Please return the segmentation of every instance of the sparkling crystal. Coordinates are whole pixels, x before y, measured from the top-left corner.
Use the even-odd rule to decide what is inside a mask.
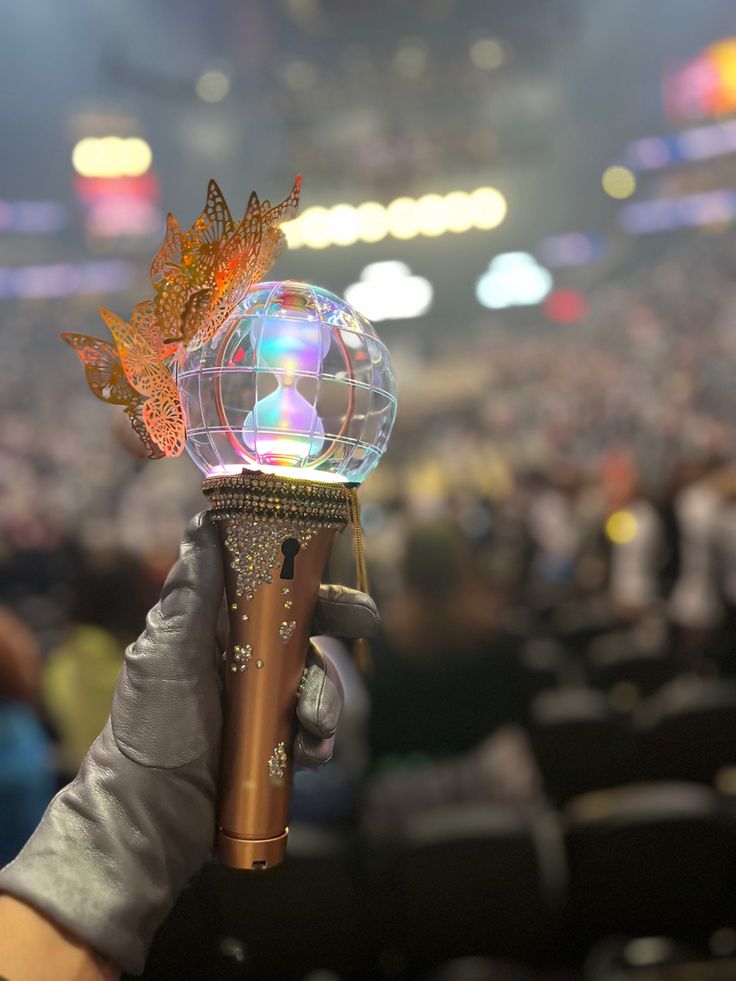
[[[283,643],[287,643],[291,637],[296,626],[296,621],[287,621],[285,620],[280,623],[279,630],[279,637]]]

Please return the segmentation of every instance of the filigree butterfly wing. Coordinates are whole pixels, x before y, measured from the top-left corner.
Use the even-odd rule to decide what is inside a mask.
[[[174,354],[180,346],[180,342],[165,340],[162,336],[157,320],[154,298],[139,302],[134,309],[131,318],[130,325],[134,333],[143,336],[160,359],[164,360]]]
[[[249,199],[243,216],[236,226],[231,236],[223,243],[216,260],[214,283],[219,297],[229,291],[236,282],[246,280],[251,276],[256,254],[260,248],[263,222],[263,214],[261,204],[256,192],[252,192]]]
[[[302,180],[299,174],[295,179],[290,193],[283,201],[274,206],[270,206],[270,202],[264,202],[263,207],[263,216],[265,224],[276,225],[294,218],[298,209],[300,198]]]
[[[234,231],[234,222],[229,207],[219,186],[215,180],[211,179],[208,184],[206,200],[202,211],[185,235],[185,248],[198,244],[218,245]]]
[[[150,275],[152,285],[157,288],[162,281],[174,270],[180,266],[182,259],[182,232],[177,220],[173,214],[167,213],[166,228],[163,244],[152,260]]]
[[[126,378],[118,352],[114,345],[102,339],[70,332],[65,332],[60,335],[76,352],[84,368],[87,382],[93,394],[99,399],[111,404],[122,405],[134,431],[143,443],[148,458],[157,459],[164,455],[162,450],[151,440],[142,418],[142,408],[145,398],[136,391]]]
[[[247,291],[253,279],[262,231],[261,209],[259,200],[254,191],[250,198],[244,215],[229,238],[223,244],[216,260],[215,285],[190,297],[185,311],[183,336],[189,350],[195,350],[213,338],[234,308]]]
[[[182,409],[178,392],[174,386],[173,391],[162,387],[157,393],[146,400],[142,408],[142,416],[145,427],[152,440],[166,457],[175,457],[180,455],[184,449],[186,433]]]
[[[183,234],[175,216],[168,214],[164,243],[152,262],[151,271],[151,281],[156,291],[154,302],[154,312],[160,335],[169,343],[181,338],[182,316],[185,304],[190,290],[188,278],[182,270],[183,254]]]
[[[283,232],[276,226],[264,225],[262,236],[262,244],[257,256],[253,273],[253,280],[257,282],[263,279],[267,272],[275,263],[286,248],[286,238]]]
[[[101,307],[99,311],[115,342],[125,375],[130,384],[142,395],[152,395],[156,388],[160,361],[147,339],[134,331],[131,325],[114,313]]]
[[[131,326],[112,312],[101,308],[100,313],[115,341],[126,378],[137,391],[147,397],[142,408],[142,418],[149,436],[167,456],[178,456],[184,447],[185,428],[179,393],[167,367],[158,357],[146,338],[134,332]]]
[[[153,460],[160,459],[166,456],[166,454],[151,437],[142,416],[142,407],[145,401],[144,397],[140,397],[139,403],[134,407],[126,407],[125,412],[128,417],[132,427],[144,447],[146,457]]]
[[[282,202],[272,207],[268,201],[263,204],[263,240],[254,276],[256,280],[261,280],[283,252],[286,246],[286,236],[280,228],[281,224],[294,218],[298,210],[301,188],[301,176],[297,176],[290,193]]]
[[[233,233],[235,226],[228,206],[218,184],[212,178],[208,185],[206,201],[202,212],[184,235],[182,269],[194,290],[210,285],[217,255],[223,242]]]
[[[83,366],[88,385],[93,394],[102,401],[112,404],[125,405],[140,400],[140,396],[127,380],[119,355],[114,345],[102,339],[72,332],[64,332],[59,336],[74,349]]]

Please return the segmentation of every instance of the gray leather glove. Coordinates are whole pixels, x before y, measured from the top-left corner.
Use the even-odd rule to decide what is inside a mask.
[[[0,872],[0,889],[30,903],[128,972],[141,973],[154,934],[188,880],[208,859],[214,838],[217,773],[222,720],[220,646],[215,635],[223,596],[223,555],[218,533],[204,512],[190,522],[177,561],[166,580],[159,603],[150,611],[144,632],[126,652],[107,724],[89,751],[75,779],[52,800],[40,824],[18,857]],[[298,705],[298,731],[294,758],[298,765],[318,765],[330,758],[343,696],[334,665],[312,644],[305,683]],[[344,637],[367,636],[375,632],[379,617],[370,596],[341,587],[321,587],[317,618],[319,631]]]

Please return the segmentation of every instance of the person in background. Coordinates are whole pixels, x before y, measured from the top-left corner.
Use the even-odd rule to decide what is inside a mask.
[[[680,536],[680,562],[679,575],[669,599],[669,616],[677,632],[677,650],[686,661],[704,654],[720,659],[732,659],[733,633],[736,623],[736,465],[731,464],[717,469],[685,487],[676,498],[675,506]]]
[[[85,754],[104,725],[110,710],[113,693],[127,644],[135,639],[135,629],[155,600],[156,593],[149,583],[140,562],[118,550],[88,553],[75,588],[75,601],[65,633],[50,652],[43,669],[42,692],[44,707],[59,739],[59,765],[62,782],[67,782],[77,771]]]
[[[54,769],[51,743],[37,715],[41,662],[39,646],[33,634],[9,609],[0,607],[0,865],[6,864],[17,854],[36,826],[55,789]]]
[[[471,801],[502,801],[522,805],[533,804],[541,798],[541,782],[528,740],[519,723],[523,711],[518,653],[521,640],[505,627],[505,602],[478,566],[476,550],[451,522],[438,521],[415,528],[409,535],[403,571],[404,587],[384,606],[382,636],[374,643],[375,669],[371,686],[370,743],[374,773],[366,788],[363,815],[363,830],[374,835],[400,830],[403,819],[430,806]]]

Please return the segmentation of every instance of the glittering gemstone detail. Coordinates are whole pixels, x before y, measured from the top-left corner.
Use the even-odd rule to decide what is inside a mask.
[[[288,587],[282,587],[281,592],[281,593],[284,597],[290,593],[290,588]]]
[[[287,621],[285,620],[280,623],[279,630],[279,636],[282,642],[283,643],[287,643],[291,637],[296,626],[296,621]]]
[[[289,538],[297,539],[301,550],[307,549],[312,538],[323,529],[343,529],[351,519],[352,499],[347,487],[244,471],[240,474],[208,478],[204,481],[203,488],[211,503],[210,515],[213,520],[226,522],[225,542],[230,568],[234,571],[236,580],[235,595],[250,600],[260,585],[273,583],[276,571],[283,565],[282,543]],[[282,587],[282,595],[287,595],[289,587]]]
[[[274,749],[272,754],[267,763],[267,768],[269,776],[276,779],[281,779],[284,777],[288,758],[283,740]]]
[[[281,567],[283,560],[281,545],[288,538],[297,539],[302,549],[319,528],[315,526],[309,527],[301,522],[287,522],[277,519],[262,521],[242,514],[231,518],[227,528],[225,543],[230,559],[230,565],[236,574],[236,596],[251,599],[260,585],[273,583],[273,571]]]
[[[252,659],[252,647],[249,643],[244,645],[235,645],[233,649],[233,661],[237,663],[240,667],[241,672],[246,670]]]
[[[291,609],[293,605],[293,601],[291,600],[285,600],[283,605],[285,609]]]
[[[255,663],[256,668],[259,669],[263,668],[265,662],[261,659],[257,659]]]
[[[233,602],[231,605],[231,610],[235,611],[236,609],[237,611],[238,606],[236,602]]]

